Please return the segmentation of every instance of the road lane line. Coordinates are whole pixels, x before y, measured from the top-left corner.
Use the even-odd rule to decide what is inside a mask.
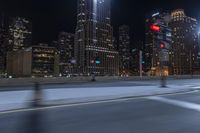
[[[200,112],[200,104],[199,104],[188,102],[177,100],[165,98],[164,97],[152,96],[153,97],[148,97],[145,99],[154,100],[152,101],[157,101],[169,104],[180,107],[187,109],[194,110]]]
[[[196,87],[191,87],[194,89],[200,89],[200,86],[194,86]]]

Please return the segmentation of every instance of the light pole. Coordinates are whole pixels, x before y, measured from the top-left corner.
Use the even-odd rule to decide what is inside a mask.
[[[92,65],[93,66],[92,70],[92,74],[91,77],[92,75],[92,80],[90,81],[95,82],[96,81],[95,77],[96,69],[96,52],[94,49],[96,48],[95,47],[97,42],[96,29],[97,14],[97,0],[93,0],[93,9],[92,14],[93,28],[92,26],[93,30],[92,28],[93,36],[93,43],[92,41],[93,45],[93,49],[94,48],[93,50],[94,50],[92,53],[93,53],[93,59],[94,57]]]
[[[198,34],[198,42],[199,50],[200,52],[200,29],[199,27]],[[199,53],[197,54],[200,55]]]
[[[143,53],[140,49],[139,54],[139,62],[140,74],[140,78],[142,78],[143,74],[143,67],[142,69],[143,65],[143,56],[142,55]]]
[[[157,37],[156,36],[157,41],[156,45],[160,55],[159,57],[160,63],[160,67],[161,71],[160,69],[161,79],[161,87],[166,87],[166,75],[164,69],[166,66],[168,69],[169,65],[168,67],[169,59],[169,52],[171,41],[171,29],[169,29],[166,25],[160,24],[152,24],[150,27],[150,29],[155,33]]]
[[[200,29],[199,27],[198,36],[198,47],[199,45],[198,52],[198,66],[200,66]]]

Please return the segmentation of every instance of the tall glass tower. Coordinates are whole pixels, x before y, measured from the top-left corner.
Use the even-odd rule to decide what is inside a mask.
[[[77,61],[77,66],[79,73],[81,73],[85,75],[89,75],[93,73],[97,75],[117,75],[118,73],[119,66],[118,59],[118,52],[114,50],[113,41],[113,29],[111,25],[110,14],[111,1],[109,0],[78,0],[78,4],[77,23],[75,38],[75,57]]]

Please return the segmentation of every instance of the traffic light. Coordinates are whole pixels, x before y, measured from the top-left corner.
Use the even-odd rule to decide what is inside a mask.
[[[159,26],[155,24],[151,24],[150,27],[150,29],[154,32],[160,32],[161,30],[160,26]]]
[[[160,43],[160,49],[165,49],[166,47],[164,43]]]

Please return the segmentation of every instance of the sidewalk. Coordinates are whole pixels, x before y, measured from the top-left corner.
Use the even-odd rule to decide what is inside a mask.
[[[125,87],[109,87],[87,88],[71,88],[61,89],[57,88],[53,89],[48,89],[43,91],[43,97],[44,95],[43,104],[46,105],[68,104],[87,102],[91,102],[103,100],[107,100],[123,98],[130,97],[140,97],[145,96],[156,95],[172,93],[183,92],[192,90],[192,86],[179,86],[171,85],[173,86],[168,86],[168,88],[161,88],[157,86],[131,86]],[[17,109],[30,107],[30,103],[32,99],[33,93],[33,91],[28,90],[30,91],[18,91],[0,92],[0,111],[3,111]]]

